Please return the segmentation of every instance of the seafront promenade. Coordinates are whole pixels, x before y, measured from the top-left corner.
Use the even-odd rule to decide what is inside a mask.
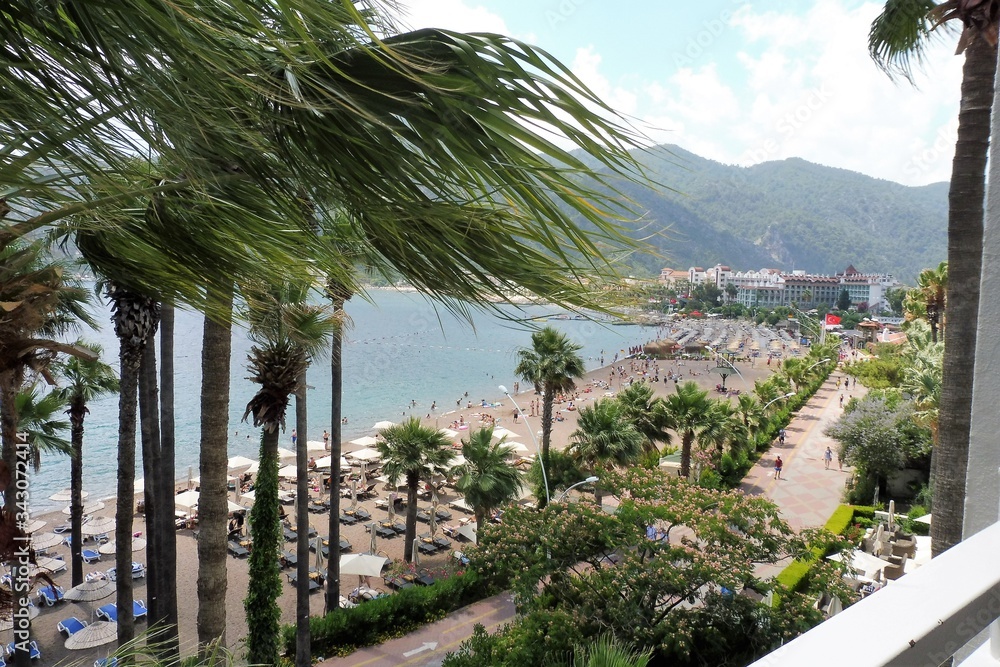
[[[866,392],[860,385],[850,390],[837,391],[837,378],[845,376],[836,370],[817,392],[796,414],[787,428],[786,440],[783,446],[775,443],[749,472],[740,487],[744,492],[769,498],[777,504],[785,520],[796,530],[822,526],[841,502],[845,484],[853,470],[845,464],[841,470],[835,457],[829,470],[824,465],[823,454],[828,446],[836,450],[834,442],[823,434],[824,429],[841,415],[840,395],[859,397]],[[377,646],[361,649],[346,657],[326,660],[318,663],[323,667],[438,667],[447,653],[455,650],[471,633],[476,623],[481,623],[489,630],[496,629],[513,618],[515,611],[508,594],[502,594],[464,608],[412,633]],[[773,460],[779,454],[785,466],[780,480],[774,477]]]

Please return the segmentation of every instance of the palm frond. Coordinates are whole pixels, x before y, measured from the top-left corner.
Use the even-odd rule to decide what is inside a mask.
[[[933,0],[887,0],[882,12],[873,22],[869,31],[868,44],[869,53],[877,66],[891,78],[903,77],[912,84],[914,64],[918,67],[923,64],[935,24],[930,13],[937,6]]]

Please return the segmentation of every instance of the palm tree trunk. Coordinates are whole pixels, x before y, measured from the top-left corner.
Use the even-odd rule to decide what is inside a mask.
[[[115,538],[116,543],[123,546],[116,554],[116,565],[117,573],[116,592],[118,643],[120,648],[135,638],[133,607],[133,581],[131,575],[132,551],[123,545],[130,544],[133,529],[136,438],[136,422],[139,364],[139,350],[133,350],[123,339],[120,354],[120,383],[118,453],[118,479]]]
[[[296,487],[296,495],[299,501],[296,505],[297,542],[296,546],[297,566],[296,599],[296,646],[295,663],[297,667],[311,667],[309,618],[310,618],[309,582],[310,558],[309,554],[308,505],[309,493],[307,456],[307,381],[305,368],[299,376],[299,385],[295,400],[297,440],[296,455],[297,482]],[[331,556],[333,551],[333,542],[330,542]],[[322,544],[317,544],[317,550],[322,548]]]
[[[694,437],[693,431],[685,431],[682,437],[682,442],[681,461],[680,474],[682,478],[686,479],[690,476],[690,471],[692,448]]]
[[[413,558],[413,543],[416,537],[417,507],[418,500],[419,478],[415,472],[407,472],[408,499],[406,515],[405,530],[404,561],[408,563],[412,562]]]
[[[139,414],[144,482],[144,502],[149,556],[147,560],[147,593],[149,626],[155,626],[160,621],[161,569],[161,532],[156,530],[158,514],[166,509],[158,505],[156,490],[168,478],[171,485],[173,481],[173,471],[165,471],[159,458],[159,420],[156,353],[154,344],[144,346],[139,371]],[[148,530],[151,525],[154,529]]]
[[[154,502],[162,511],[156,513],[157,524],[154,529],[158,533],[160,582],[158,586],[160,609],[161,635],[157,635],[157,643],[164,645],[164,655],[179,655],[178,619],[176,577],[176,531],[174,522],[173,499],[175,492],[175,468],[174,363],[174,331],[175,311],[172,305],[164,304],[161,311],[160,340],[160,439],[159,464],[167,473],[162,478],[170,483],[157,486]]]
[[[226,559],[227,523],[228,424],[229,416],[231,342],[231,316],[218,321],[206,317],[204,324],[202,359],[200,470],[201,490],[199,505],[198,576],[198,614],[197,623],[200,658],[207,659],[212,655],[211,647],[215,641],[225,646],[227,574]],[[214,295],[219,301],[223,312],[232,314],[233,291],[227,293]]]
[[[260,455],[260,464],[255,487],[255,501],[251,511],[250,523],[253,546],[249,560],[250,582],[244,603],[248,631],[246,663],[254,665],[276,665],[278,661],[280,636],[280,611],[276,601],[282,590],[277,558],[278,549],[281,539],[279,505],[277,496],[278,488],[277,462],[278,430],[276,426],[272,429],[262,428]]]
[[[330,507],[328,527],[331,550],[327,565],[325,612],[328,614],[339,608],[340,584],[339,550],[340,536],[340,524],[339,520],[341,499],[339,487],[339,482],[341,473],[340,460],[342,452],[342,430],[341,426],[342,414],[342,325],[339,320],[332,333],[331,352],[331,422],[330,431],[331,447],[330,451],[331,461],[331,472]],[[344,304],[343,300],[334,299],[335,316],[343,311]]]
[[[949,194],[947,320],[939,420],[940,440],[932,455],[932,478],[934,505],[934,521],[931,528],[932,552],[936,556],[962,540],[964,516],[965,490],[969,446],[973,376],[977,332],[983,233],[985,178],[997,51],[978,38],[969,44],[964,65],[958,134]]]
[[[71,467],[71,578],[72,586],[80,585],[84,580],[82,556],[82,527],[83,509],[82,490],[84,421],[87,408],[81,396],[73,397],[69,410],[71,426],[71,444],[72,448]]]
[[[3,458],[10,474],[10,483],[5,491],[4,513],[21,511],[25,509],[26,501],[18,498],[17,490],[19,486],[27,487],[27,461],[17,444],[17,435],[18,417],[16,409],[15,398],[22,383],[21,374],[14,371],[5,371],[0,376],[0,427],[3,443]],[[15,549],[15,557],[11,559],[10,568],[11,581],[13,585],[12,618],[21,619],[20,611],[28,606],[28,587],[19,585],[28,581],[28,554],[20,552],[21,543]],[[26,647],[30,636],[30,620],[26,619],[25,623],[15,622],[13,630],[13,639],[17,647],[24,646],[24,650],[15,650],[13,663],[18,667],[30,667],[30,654]]]
[[[543,387],[541,428],[542,434],[540,465],[548,472],[549,451],[552,427],[552,419],[554,396],[554,391],[552,386],[548,382]],[[547,498],[541,497],[538,500],[538,506],[540,509],[545,507],[548,501]]]

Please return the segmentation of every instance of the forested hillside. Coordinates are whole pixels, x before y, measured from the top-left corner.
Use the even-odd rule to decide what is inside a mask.
[[[802,269],[814,273],[834,273],[852,264],[862,272],[890,272],[902,281],[912,283],[920,269],[936,265],[946,257],[947,201],[948,185],[942,182],[921,187],[910,187],[841,169],[822,166],[799,159],[788,159],[747,167],[729,166],[699,157],[676,146],[660,146],[641,158],[657,186],[643,187],[630,184],[623,188],[645,217],[632,227],[635,235],[648,238],[662,256],[639,255],[632,260],[638,271],[657,272],[664,266],[680,269],[724,263],[736,270],[763,268]]]

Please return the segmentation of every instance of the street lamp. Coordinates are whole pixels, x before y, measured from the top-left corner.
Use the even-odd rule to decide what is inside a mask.
[[[710,345],[705,345],[705,348],[711,351],[716,356],[717,362],[721,361],[727,364],[740,378],[744,385],[744,390],[749,393],[749,386],[746,380],[732,362],[725,358],[725,356],[717,352],[715,348]]]
[[[586,484],[590,484],[594,483],[598,481],[598,476],[591,476],[583,480],[574,484],[569,487],[557,497],[556,502],[561,502],[568,494],[571,490],[579,486]]]
[[[551,501],[549,487],[545,467],[545,463],[541,455],[539,444],[527,420],[527,417],[504,385],[498,385],[500,390],[512,403],[520,416],[528,427],[528,432],[535,446],[540,468],[541,468],[546,497],[546,505]]]
[[[762,411],[772,404],[780,400],[788,398],[795,396],[795,392],[790,392],[780,396],[773,399],[764,405],[761,409]]]
[[[813,364],[806,369],[806,371],[810,370],[815,367],[821,364],[826,363],[831,361],[831,358],[825,358]]]

